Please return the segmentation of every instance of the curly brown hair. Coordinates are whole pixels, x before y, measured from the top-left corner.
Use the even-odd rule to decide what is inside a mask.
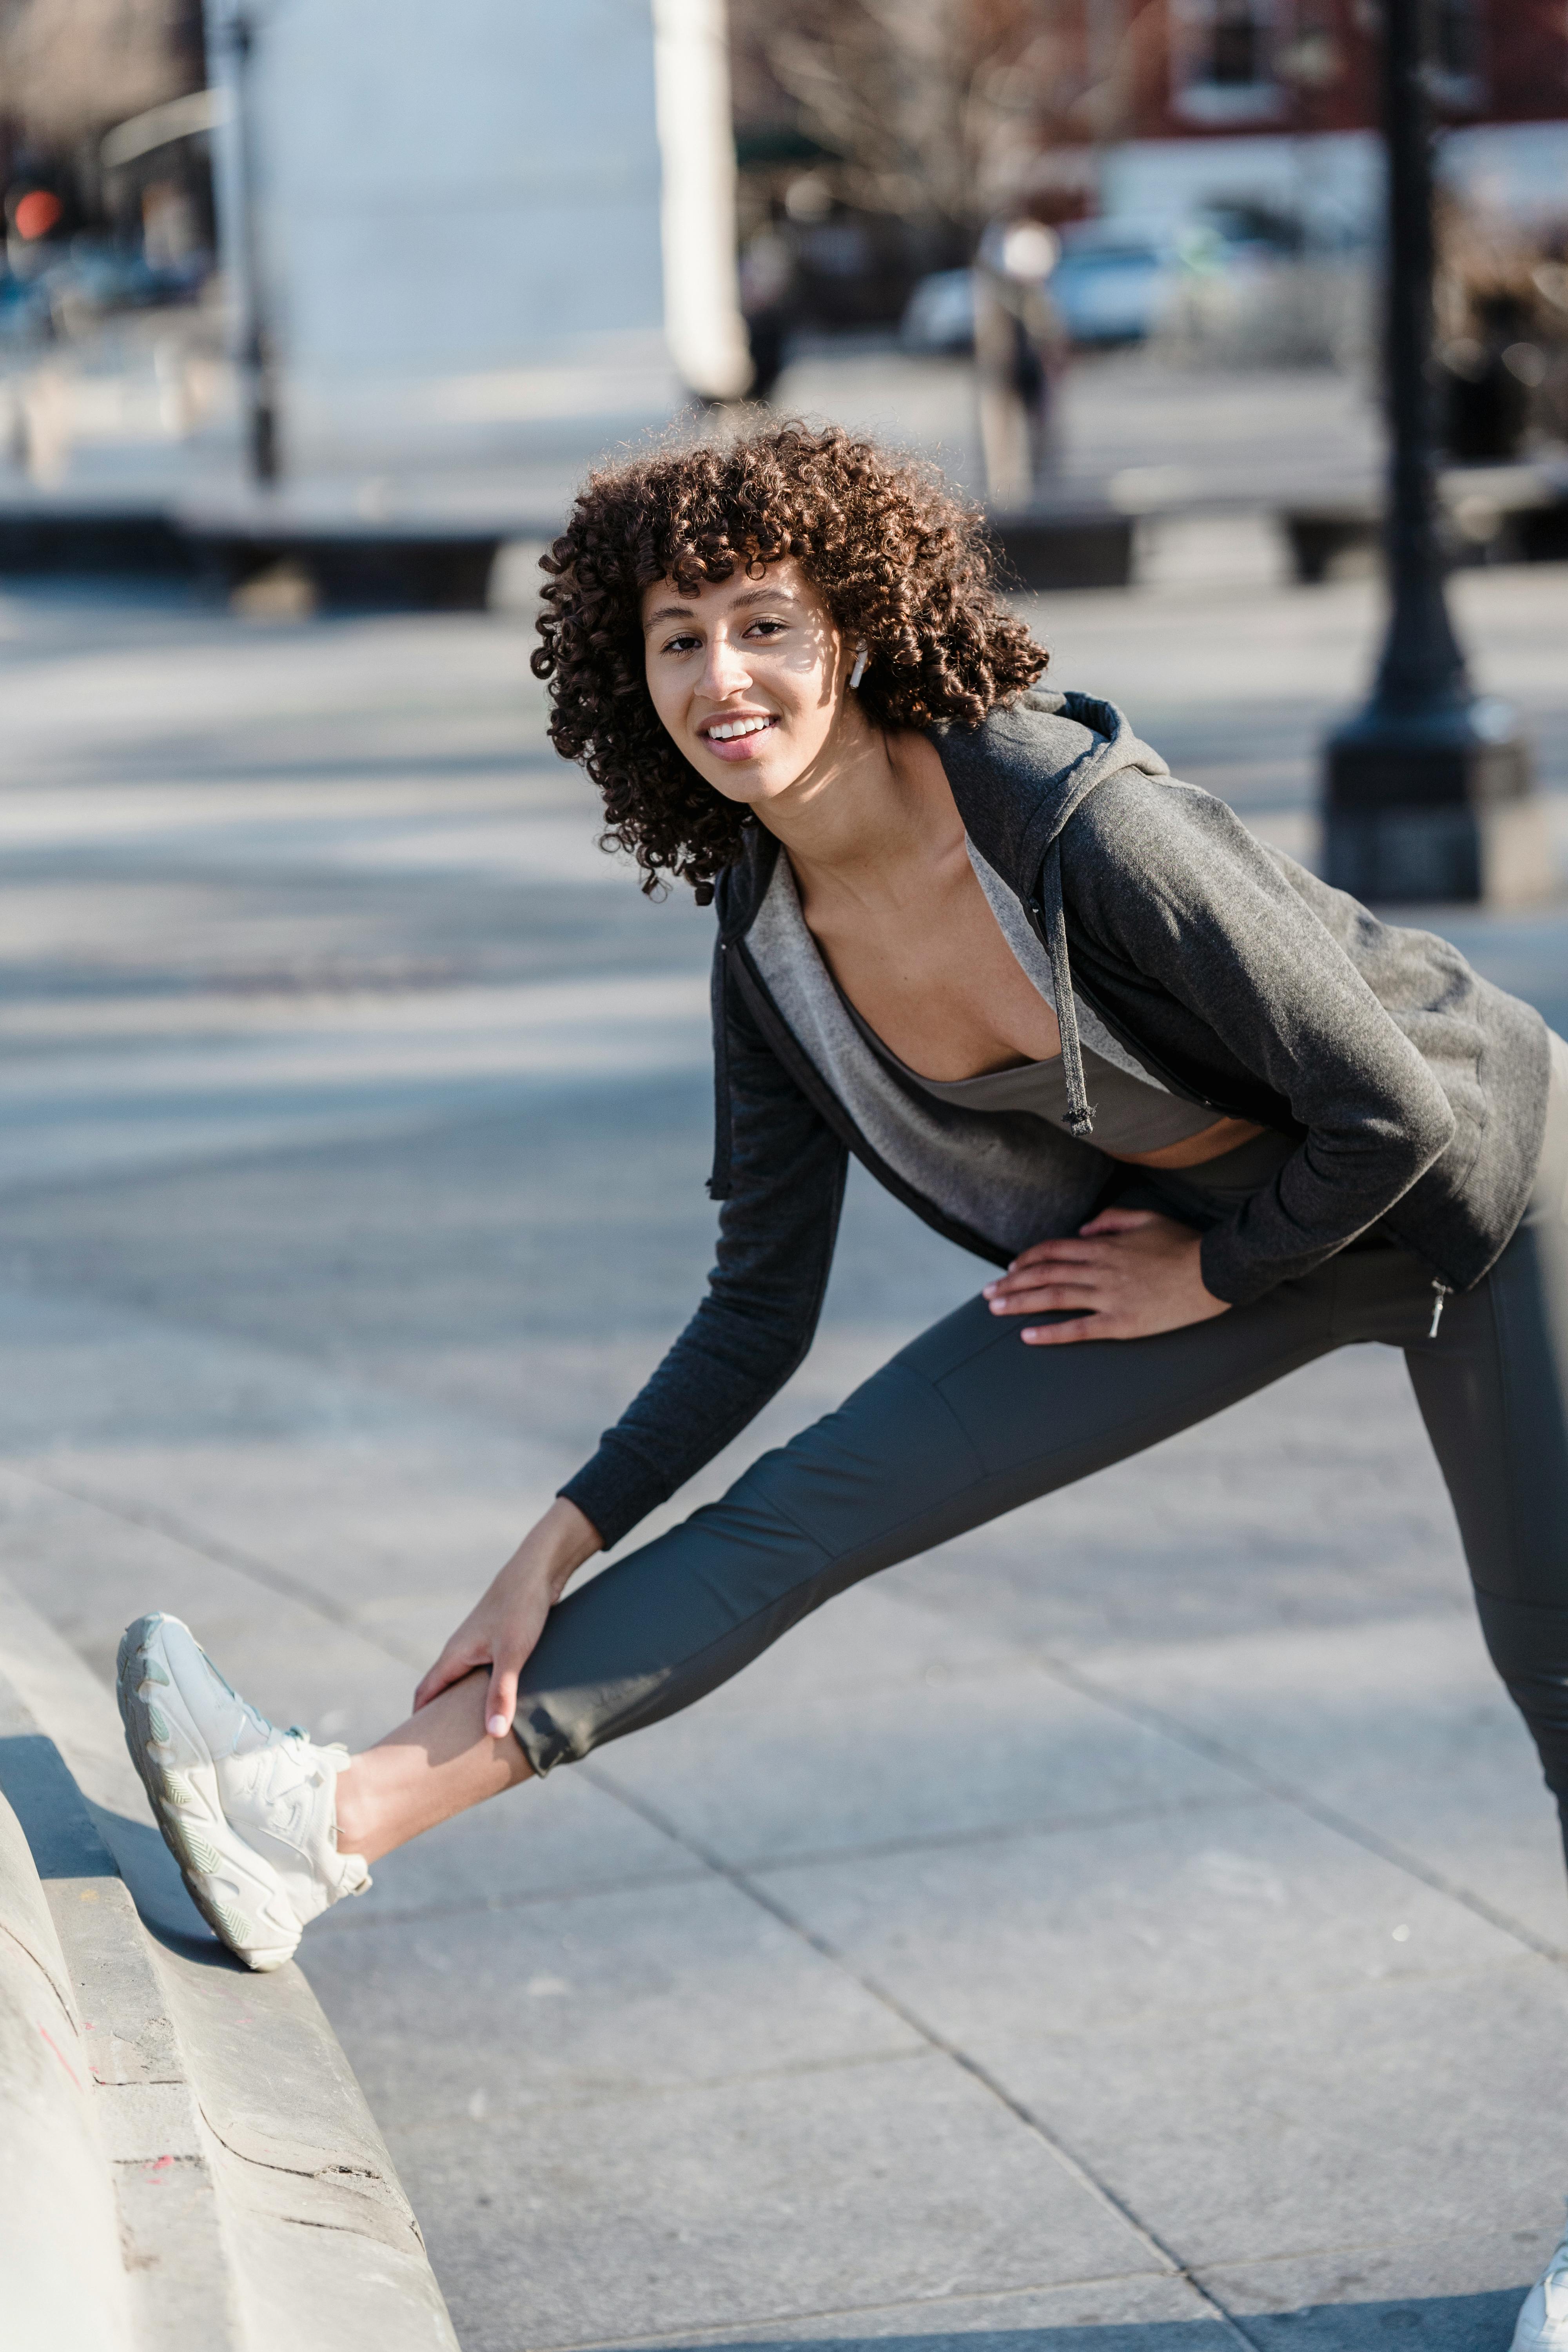
[[[873,724],[898,730],[952,722],[971,728],[1037,679],[1048,657],[996,595],[980,515],[954,496],[935,470],[838,428],[787,422],[732,439],[668,447],[593,473],[577,499],[566,530],[541,560],[547,577],[531,670],[550,684],[552,740],[562,754],[583,764],[604,795],[607,823],[600,845],[634,853],[649,893],[668,875],[692,884],[700,904],[711,900],[715,877],[740,855],[747,810],[710,788],[658,720],[645,678],[640,598],[648,585],[670,578],[683,593],[789,556],[799,561],[846,639],[868,649],[859,703]]]

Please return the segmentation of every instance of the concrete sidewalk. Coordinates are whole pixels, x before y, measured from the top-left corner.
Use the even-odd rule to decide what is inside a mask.
[[[406,1850],[308,1937],[301,1957],[386,2134],[467,2352],[598,2345],[1021,2341],[1055,2352],[1382,2346],[1391,2328],[1451,2352],[1504,2352],[1519,2293],[1556,2235],[1567,2178],[1563,1866],[1532,1755],[1482,1655],[1451,1520],[1396,1357],[1354,1349],[1152,1454],[849,1593],[700,1707]],[[437,617],[253,630],[176,599],[0,598],[5,1000],[0,1023],[0,1568],[100,1670],[128,1617],[152,1604],[185,1613],[243,1690],[281,1720],[361,1742],[405,1710],[412,1682],[532,1512],[582,1457],[690,1308],[709,1261],[706,919],[681,898],[653,908],[596,852],[587,787],[550,755],[515,620]],[[1310,849],[1310,747],[1364,678],[1375,598],[1358,583],[1303,593],[1270,584],[1251,541],[1222,579],[1039,606],[1063,681],[1114,694],[1173,761],[1296,849]],[[975,1286],[979,1270],[857,1181],[819,1347],[784,1398],[683,1499],[700,1499]],[[1552,784],[1568,788],[1567,578],[1541,568],[1466,577],[1458,597],[1484,681],[1526,707]],[[1568,1023],[1568,915],[1453,924],[1482,962]]]

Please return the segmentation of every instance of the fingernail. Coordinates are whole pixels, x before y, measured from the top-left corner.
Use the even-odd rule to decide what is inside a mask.
[[[510,1727],[506,1717],[497,1714],[488,1718],[487,1728],[489,1735],[496,1738],[503,1738]]]

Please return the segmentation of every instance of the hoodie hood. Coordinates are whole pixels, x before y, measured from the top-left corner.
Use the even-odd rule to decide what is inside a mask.
[[[931,731],[968,835],[991,866],[1026,900],[1035,897],[1044,860],[1069,820],[1091,793],[1110,777],[1130,767],[1154,777],[1168,775],[1167,762],[1136,736],[1122,711],[1092,695],[1035,688],[1010,707],[994,710],[975,729]],[[719,878],[717,895],[721,938],[732,942],[748,929],[772,878],[779,844],[762,825],[752,824],[740,859]]]
[[[972,730],[950,729],[931,735],[968,832],[990,864],[1030,896],[1047,853],[1087,797],[1110,776],[1131,768],[1157,778],[1170,773],[1165,761],[1135,735],[1122,712],[1110,702],[1085,694],[1037,688]]]
[[[1093,1112],[1088,1100],[1068,952],[1060,873],[1059,837],[1071,817],[1100,782],[1130,768],[1156,778],[1169,774],[1167,763],[1137,736],[1117,707],[1087,694],[1037,688],[971,730],[932,730],[931,735],[968,835],[984,857],[1020,897],[1048,953],[1062,1050],[1068,1130],[1084,1141],[1092,1136]],[[715,966],[717,1144],[710,1193],[725,1198],[730,1187],[730,1140],[724,1012],[728,949],[745,934],[761,906],[773,873],[780,845],[761,824],[748,824],[742,857],[719,878],[720,949]]]

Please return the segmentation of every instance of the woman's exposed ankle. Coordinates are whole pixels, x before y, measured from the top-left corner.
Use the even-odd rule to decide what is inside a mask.
[[[336,1779],[336,1837],[339,1853],[356,1854],[372,1864],[429,1829],[530,1777],[531,1767],[510,1732],[498,1741],[482,1729],[483,1677],[474,1676],[469,1685],[442,1695],[376,1745],[353,1756]]]
[[[336,1778],[336,1838],[339,1853],[363,1855],[368,1862],[380,1856],[367,1853],[367,1846],[374,1843],[375,1809],[369,1798],[363,1756],[356,1756]]]

